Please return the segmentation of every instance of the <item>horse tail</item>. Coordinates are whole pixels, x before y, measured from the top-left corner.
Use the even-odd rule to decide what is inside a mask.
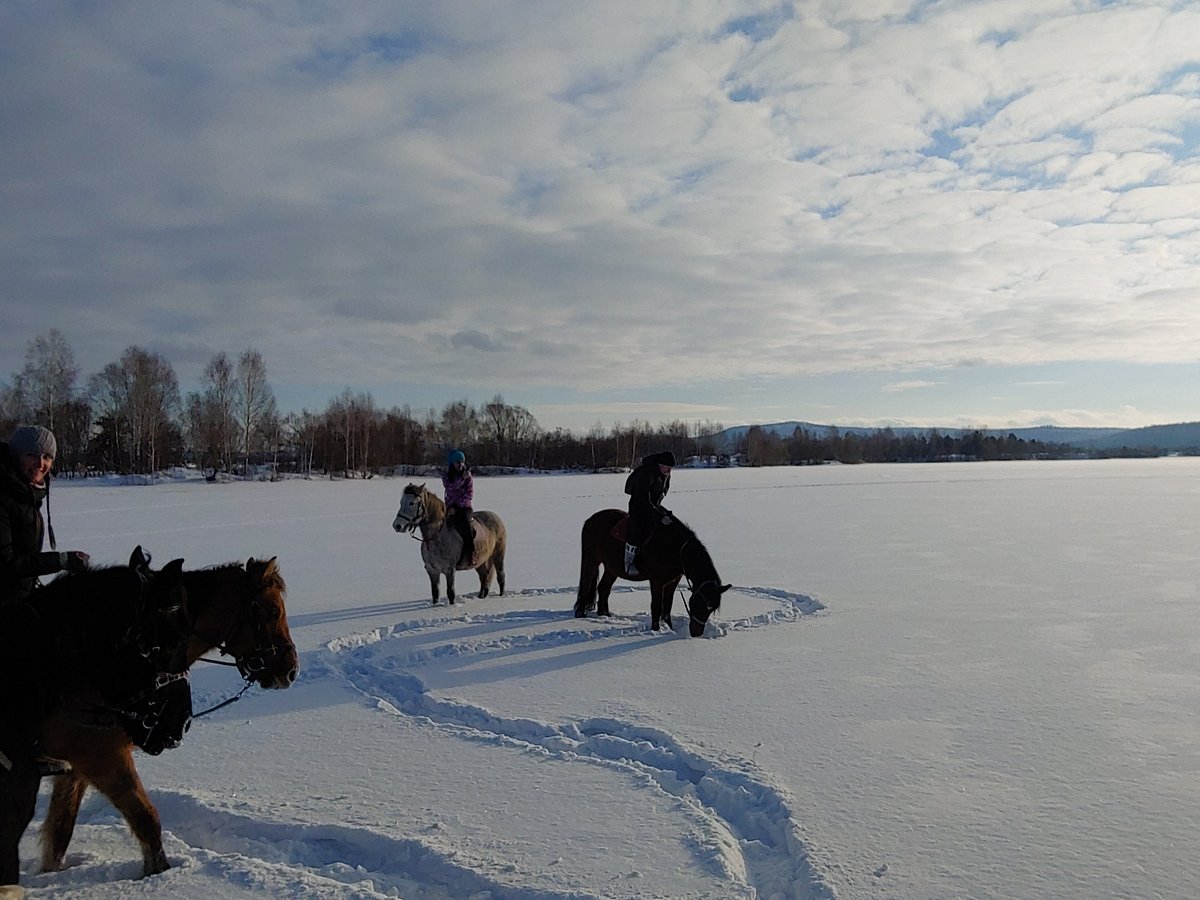
[[[507,534],[506,527],[501,519],[497,516],[493,516],[494,547],[491,556],[492,568],[495,574],[500,595],[505,595],[505,560],[507,545]]]
[[[579,585],[574,610],[575,617],[581,618],[596,607],[596,597],[599,575],[599,555],[592,549],[589,528],[591,517],[584,523],[581,533],[581,563]]]

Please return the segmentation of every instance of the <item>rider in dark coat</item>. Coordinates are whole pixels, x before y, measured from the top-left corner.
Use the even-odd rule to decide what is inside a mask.
[[[630,473],[625,484],[625,491],[629,496],[629,518],[625,550],[625,567],[628,574],[634,576],[638,574],[634,561],[638,548],[650,534],[658,520],[671,514],[661,504],[669,490],[671,470],[675,464],[674,455],[668,450],[643,457],[641,464]]]
[[[82,551],[56,551],[52,526],[49,530],[52,551],[42,551],[47,529],[40,511],[44,500],[49,511],[49,473],[58,449],[53,432],[41,426],[23,426],[16,429],[7,443],[0,443],[0,638],[7,646],[0,658],[0,687],[7,695],[0,699],[0,733],[4,758],[32,753],[33,735],[28,732],[38,717],[43,701],[38,687],[26,684],[39,654],[38,636],[43,634],[34,596],[39,576],[85,569],[90,557]],[[62,771],[62,767],[45,760],[40,762],[44,775]]]
[[[29,599],[39,576],[53,574],[66,569],[81,569],[87,565],[88,555],[79,551],[56,552],[52,528],[50,532],[51,551],[43,552],[46,529],[40,508],[45,500],[48,508],[50,472],[57,450],[54,434],[40,426],[24,426],[15,431],[7,444],[0,444],[0,511],[0,603]]]

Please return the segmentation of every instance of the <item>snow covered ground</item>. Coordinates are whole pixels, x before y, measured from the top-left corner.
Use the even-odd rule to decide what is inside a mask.
[[[160,563],[182,555],[190,567],[276,554],[289,587],[289,616],[302,657],[302,678],[287,692],[259,692],[196,722],[182,747],[138,763],[163,820],[171,871],[141,880],[138,849],[105,800],[90,794],[64,872],[37,873],[36,837],[49,784],[22,847],[23,879],[33,898],[403,897],[408,898],[708,898],[1195,897],[1200,846],[1200,567],[1196,555],[1200,459],[676,471],[669,505],[700,534],[732,589],[705,638],[649,634],[647,590],[627,584],[615,594],[613,620],[573,619],[580,524],[593,510],[623,504],[622,475],[522,476],[477,480],[477,504],[504,517],[510,534],[507,597],[466,598],[476,579],[459,580],[460,604],[431,608],[417,543],[390,528],[405,480],[109,486],[55,482],[51,509],[60,544],[115,564],[142,542]],[[236,674],[199,664],[192,677],[198,711],[234,692]]]

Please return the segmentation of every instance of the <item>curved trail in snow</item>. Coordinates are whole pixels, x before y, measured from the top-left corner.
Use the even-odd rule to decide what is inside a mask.
[[[438,608],[436,614],[330,640],[324,649],[305,653],[300,680],[327,698],[339,698],[349,686],[372,714],[398,718],[427,739],[424,746],[467,741],[464,758],[495,760],[496,771],[544,765],[544,777],[570,790],[577,784],[612,786],[612,800],[630,811],[652,810],[684,867],[696,873],[696,884],[716,885],[720,897],[826,900],[835,894],[811,861],[811,849],[791,799],[751,760],[690,746],[668,730],[620,716],[585,716],[558,722],[495,712],[452,695],[453,687],[430,688],[426,680],[480,660],[504,660],[530,650],[551,654],[577,647],[611,649],[646,641],[696,640],[679,634],[652,635],[645,612],[575,620],[569,609],[573,587],[520,590],[509,596],[530,600],[532,607],[491,612],[481,603]],[[154,791],[172,869],[143,882],[126,827],[114,810],[95,796],[84,806],[79,825],[88,833],[68,855],[68,868],[55,874],[28,870],[22,875],[31,889],[69,900],[91,896],[100,884],[116,883],[157,896],[196,896],[197,886],[212,886],[218,897],[297,896],[361,900],[398,896],[411,900],[456,900],[467,897],[515,900],[591,900],[603,896],[639,897],[646,883],[637,858],[629,857],[633,870],[604,875],[585,888],[551,869],[520,871],[503,855],[485,847],[465,852],[438,817],[416,832],[337,814],[337,797],[315,797],[282,815],[229,795],[210,798],[185,791]],[[770,588],[734,587],[731,592],[758,600],[746,615],[709,623],[708,639],[802,620],[825,609],[810,597]],[[26,836],[24,857],[33,858],[33,835]],[[639,591],[637,587],[616,586],[614,594]]]
[[[704,837],[692,845],[695,862],[758,897],[826,898],[834,895],[810,861],[809,847],[787,797],[745,759],[713,758],[684,745],[667,731],[617,719],[595,717],[559,723],[496,715],[485,708],[432,693],[415,670],[451,656],[500,653],[520,647],[553,648],[594,641],[612,641],[647,636],[646,615],[615,615],[606,619],[573,619],[560,608],[491,613],[465,612],[445,618],[412,621],[334,640],[310,665],[308,677],[340,675],[385,712],[409,718],[471,742],[537,753],[568,764],[605,767],[627,776],[633,783],[682,801],[690,828]],[[765,613],[711,623],[705,636],[716,639],[733,632],[792,622],[825,609],[812,598],[775,589],[734,587],[733,592],[769,600],[773,604]],[[482,627],[479,637],[465,637],[461,628],[444,642],[428,640],[440,630],[464,624],[517,627],[499,636]],[[575,587],[524,590],[524,596],[574,595]],[[410,647],[395,646],[418,634],[426,640]]]

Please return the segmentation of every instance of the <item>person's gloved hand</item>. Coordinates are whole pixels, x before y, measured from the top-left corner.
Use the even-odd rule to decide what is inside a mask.
[[[63,569],[70,573],[77,573],[87,570],[90,562],[90,555],[85,552],[76,550],[65,551],[60,554],[60,561]]]

